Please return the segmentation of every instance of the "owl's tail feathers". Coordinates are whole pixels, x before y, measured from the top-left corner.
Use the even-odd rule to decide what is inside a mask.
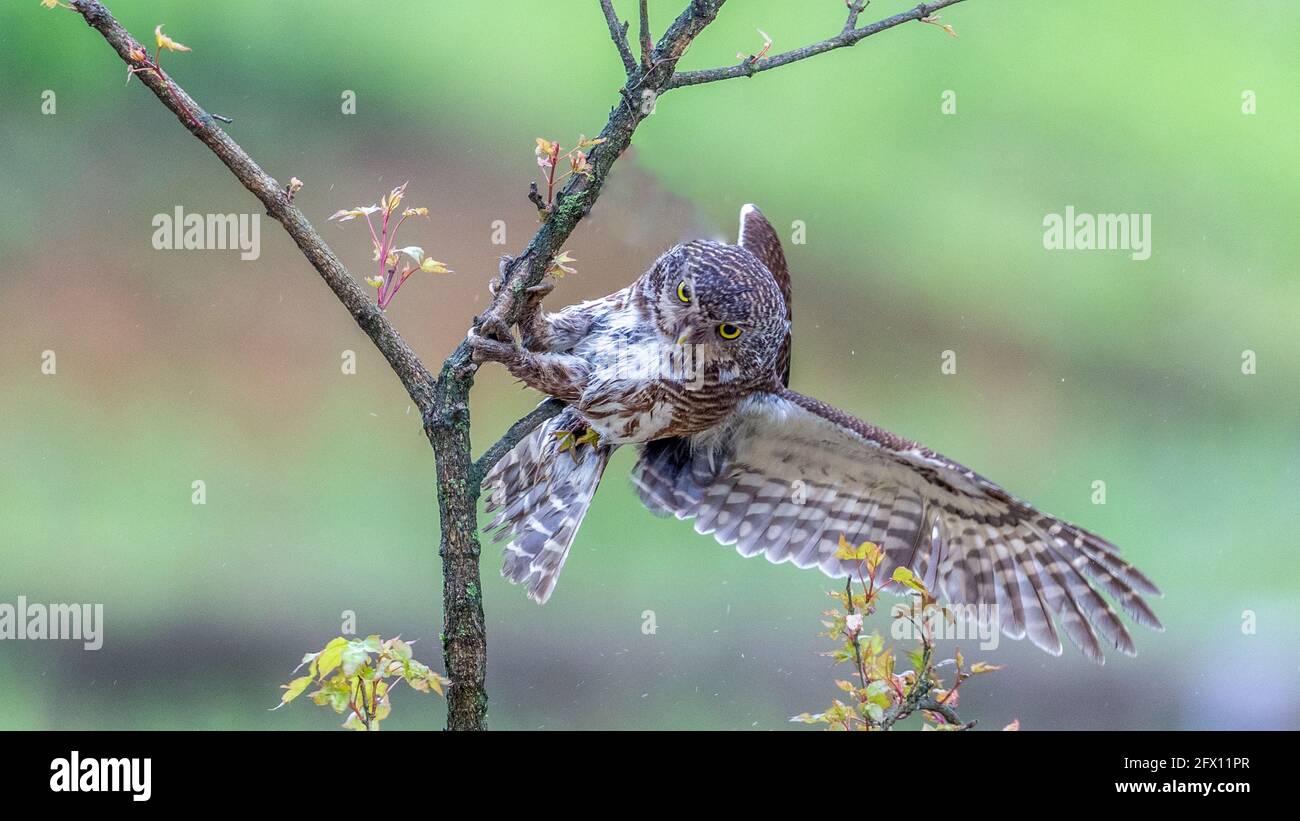
[[[511,539],[504,550],[503,576],[513,583],[526,585],[529,597],[544,604],[551,595],[570,548],[616,445],[574,444],[575,429],[579,437],[586,426],[575,413],[568,409],[540,426],[500,460],[483,482],[490,494],[485,508],[496,515],[486,529],[494,532],[494,542]]]

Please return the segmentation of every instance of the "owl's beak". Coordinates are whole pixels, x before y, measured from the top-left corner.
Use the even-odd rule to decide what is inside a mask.
[[[676,345],[680,346],[689,343],[694,333],[694,329],[689,316],[681,320],[673,329],[673,334],[676,338]]]
[[[679,326],[675,331],[677,338],[675,343],[679,346],[689,344],[701,344],[709,339],[708,335],[698,327],[688,321]]]

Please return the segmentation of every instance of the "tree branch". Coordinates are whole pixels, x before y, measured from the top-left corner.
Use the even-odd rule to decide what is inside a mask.
[[[682,72],[675,75],[667,87],[671,89],[740,77],[747,77],[836,49],[851,46],[872,35],[903,23],[928,17],[938,10],[954,5],[963,0],[937,0],[920,4],[914,8],[860,28],[856,27],[857,17],[866,5],[858,0],[850,4],[848,19],[840,34],[816,43],[769,57],[745,60],[739,65],[714,69]]]
[[[469,344],[463,341],[442,365],[432,412],[426,416],[426,431],[434,447],[438,478],[444,586],[444,654],[448,676],[455,682],[448,695],[448,729],[481,729],[486,727],[486,646],[479,571],[480,546],[477,536],[477,505],[482,477],[495,446],[480,460],[485,469],[479,472],[470,460],[469,394],[477,366],[471,362]],[[515,325],[523,306],[522,293],[543,279],[553,258],[595,202],[613,165],[630,143],[634,131],[654,108],[634,103],[634,93],[656,96],[665,90],[678,60],[692,40],[714,19],[725,0],[692,0],[661,38],[652,55],[650,66],[628,80],[599,138],[605,140],[589,153],[591,175],[574,174],[556,196],[554,209],[521,254],[502,265],[501,279],[488,309],[476,321],[498,320]],[[515,426],[520,438],[527,433]]]
[[[916,671],[916,679],[902,701],[887,711],[880,722],[880,729],[889,730],[894,724],[909,717],[919,710],[934,712],[942,716],[947,723],[961,730],[969,730],[975,726],[976,721],[963,722],[952,707],[934,698],[931,694],[934,686],[930,673],[933,648],[927,639],[923,648],[922,662]]]
[[[363,290],[298,208],[292,204],[284,186],[268,174],[198,106],[192,98],[163,72],[146,69],[135,74],[196,138],[205,143],[230,170],[243,186],[262,202],[269,216],[280,222],[308,260],[386,360],[422,413],[432,408],[435,380],[367,293]],[[142,65],[132,57],[132,53],[147,53],[147,49],[139,43],[118,23],[104,6],[95,0],[73,0],[72,5],[132,69]]]
[[[918,710],[934,712],[942,716],[947,723],[961,730],[968,730],[976,726],[977,721],[964,722],[951,707],[935,699],[927,697],[917,704]]]
[[[612,4],[612,0],[600,0],[601,7],[608,25],[610,34],[615,44],[628,76],[633,76],[637,70],[636,60],[630,49],[627,39],[628,23],[619,21]]]
[[[588,157],[592,173],[572,175],[556,197],[556,207],[522,253],[504,264],[499,285],[487,311],[477,319],[478,325],[492,317],[514,326],[522,306],[519,298],[525,289],[539,283],[547,272],[552,258],[594,204],[614,163],[628,146],[637,127],[654,109],[648,105],[634,105],[631,101],[638,95],[658,96],[666,90],[676,64],[692,40],[713,20],[726,0],[691,0],[690,4],[674,21],[651,53],[651,69],[628,81],[621,91],[623,99],[612,111],[607,123],[598,136],[603,142],[592,149]],[[471,372],[477,368],[468,361],[469,346],[463,343],[448,361],[456,360],[457,372]]]
[[[651,47],[652,39],[649,26],[648,9],[648,0],[639,0],[639,34],[641,50],[642,66],[647,69],[651,66]]]
[[[542,423],[560,413],[565,407],[564,403],[552,397],[548,397],[532,411],[514,423],[500,439],[489,448],[484,453],[473,465],[472,477],[475,482],[480,484],[485,476],[497,462]]]
[[[869,4],[870,0],[846,0],[846,4],[848,8],[848,15],[841,32],[843,34],[849,34],[856,28],[857,20],[862,10]]]

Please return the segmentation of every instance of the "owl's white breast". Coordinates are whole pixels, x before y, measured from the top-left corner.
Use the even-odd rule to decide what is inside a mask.
[[[579,410],[604,442],[624,444],[642,442],[663,436],[672,423],[675,410],[672,390],[666,389],[666,383],[674,382],[683,373],[680,361],[684,348],[665,338],[650,317],[640,310],[626,310],[611,313],[574,347],[572,352],[588,363],[587,386]],[[687,376],[693,362],[686,364]]]

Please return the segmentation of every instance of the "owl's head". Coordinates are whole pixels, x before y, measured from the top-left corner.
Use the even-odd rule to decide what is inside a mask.
[[[648,274],[650,308],[666,344],[695,344],[715,361],[735,363],[743,375],[760,375],[772,370],[789,326],[783,295],[772,274],[754,254],[742,247],[700,239],[676,246],[661,256]]]

